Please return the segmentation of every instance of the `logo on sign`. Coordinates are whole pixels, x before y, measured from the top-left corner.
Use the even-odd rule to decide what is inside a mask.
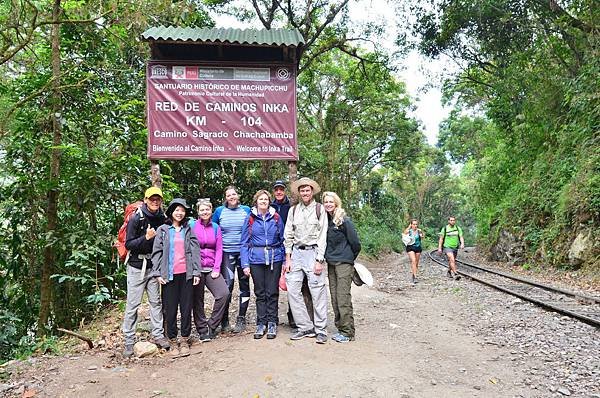
[[[197,80],[198,78],[198,67],[189,67],[189,66],[185,68],[185,73],[186,79]]]
[[[168,78],[168,70],[166,66],[162,65],[153,65],[150,69],[150,78],[153,79],[163,79]]]
[[[291,77],[291,73],[289,69],[281,67],[276,70],[277,79],[285,81],[290,79]]]
[[[184,79],[186,78],[185,73],[186,75],[186,67],[184,66],[173,66],[172,71],[172,78],[175,79]]]

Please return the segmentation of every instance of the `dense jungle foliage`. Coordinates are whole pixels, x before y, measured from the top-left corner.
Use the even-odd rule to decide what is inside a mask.
[[[144,189],[150,185],[150,164],[146,157],[144,64],[149,57],[149,46],[138,39],[149,26],[168,25],[211,27],[215,24],[208,11],[233,13],[241,19],[259,19],[264,26],[297,27],[306,39],[298,81],[299,174],[316,178],[324,189],[337,190],[360,229],[366,253],[375,255],[385,250],[400,249],[399,229],[406,226],[410,217],[420,216],[431,238],[444,221],[440,216],[454,211],[460,217],[462,185],[451,175],[449,165],[441,151],[426,144],[418,122],[407,116],[412,104],[387,55],[377,48],[361,46],[382,32],[375,27],[352,33],[347,19],[347,0],[336,2],[320,1],[303,7],[264,2],[233,9],[227,1],[198,2],[153,0],[142,5],[108,0],[84,2],[65,0],[44,1],[10,0],[0,5],[0,116],[0,190],[3,218],[0,227],[0,360],[51,348],[57,328],[73,328],[93,318],[103,307],[123,300],[125,286],[124,267],[116,262],[111,246],[122,221],[123,205],[142,198]],[[181,195],[193,202],[199,197],[211,197],[216,205],[222,200],[224,186],[236,183],[246,204],[257,189],[270,187],[270,181],[288,176],[287,164],[281,162],[199,161],[160,162],[165,200]]]
[[[384,32],[379,25],[353,26],[349,21],[348,0],[304,2],[206,0],[202,1],[153,0],[142,2],[52,0],[7,0],[0,5],[0,201],[3,216],[0,227],[0,361],[51,346],[57,327],[72,328],[95,317],[102,308],[124,299],[124,267],[116,262],[111,246],[122,221],[122,206],[141,197],[150,183],[150,164],[146,157],[144,66],[149,57],[148,45],[138,39],[149,26],[167,25],[215,27],[213,16],[224,12],[243,21],[258,21],[265,27],[296,27],[306,39],[299,67],[298,96],[299,175],[315,177],[324,189],[337,191],[358,227],[366,254],[402,249],[399,231],[413,217],[419,218],[431,245],[448,214],[455,214],[467,232],[467,242],[475,243],[476,223],[478,239],[491,246],[500,230],[509,229],[528,244],[528,262],[534,255],[565,265],[565,252],[576,235],[597,229],[600,209],[598,54],[598,11],[591,0],[555,3],[546,1],[438,1],[422,7],[398,0],[389,6],[407,5],[409,15],[417,17],[414,26],[419,48],[431,57],[446,53],[464,66],[461,73],[445,83],[446,95],[458,107],[441,127],[439,147],[427,146],[420,124],[409,115],[414,104],[397,76],[392,57],[378,46]],[[197,197],[211,197],[216,205],[222,200],[224,186],[236,184],[246,204],[257,189],[269,187],[271,181],[288,176],[287,163],[266,161],[160,161],[165,200],[181,195],[193,203]],[[461,177],[453,175],[448,159],[465,163]],[[597,265],[598,233],[594,254]],[[399,12],[399,24],[407,15]]]
[[[600,8],[597,1],[513,0],[438,0],[422,3],[412,11],[419,17],[414,29],[420,39],[418,46],[423,53],[432,57],[446,55],[461,66],[460,72],[445,82],[445,95],[457,107],[440,128],[439,145],[455,162],[466,162],[463,177],[474,186],[468,196],[473,205],[480,242],[488,246],[496,245],[507,231],[523,253],[517,253],[516,263],[530,262],[561,267],[585,267],[593,272],[600,271],[600,99]]]

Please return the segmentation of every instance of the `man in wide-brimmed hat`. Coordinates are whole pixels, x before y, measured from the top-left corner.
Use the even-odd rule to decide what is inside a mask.
[[[288,299],[298,330],[290,336],[292,340],[297,340],[307,337],[316,337],[316,343],[324,344],[327,340],[327,311],[328,303],[324,271],[324,255],[326,247],[327,227],[327,218],[322,209],[322,205],[314,201],[314,195],[320,192],[320,186],[312,179],[305,177],[291,183],[291,191],[300,197],[299,203],[290,209],[284,232],[285,242],[286,262],[284,267],[288,292]],[[306,275],[314,308],[314,322],[310,318],[301,291],[303,280]]]

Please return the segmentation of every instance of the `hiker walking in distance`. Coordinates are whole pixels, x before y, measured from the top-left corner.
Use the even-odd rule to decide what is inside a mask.
[[[447,274],[449,278],[453,278],[456,280],[460,280],[460,275],[457,273],[456,260],[459,248],[464,250],[464,241],[462,229],[456,225],[456,219],[453,215],[448,218],[448,225],[444,226],[439,233],[438,252],[440,254],[444,252],[448,258],[449,266]]]
[[[418,228],[418,219],[412,219],[410,225],[404,230],[404,234],[405,234],[412,238],[413,243],[406,246],[406,251],[409,258],[411,262],[411,280],[413,284],[417,284],[417,276],[420,257],[422,250],[422,239],[424,238],[424,234],[420,228]]]

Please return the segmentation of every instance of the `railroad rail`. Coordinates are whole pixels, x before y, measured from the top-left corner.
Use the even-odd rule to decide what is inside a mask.
[[[480,283],[537,305],[545,309],[568,316],[595,327],[600,328],[600,298],[590,296],[540,283],[518,276],[476,265],[460,260],[456,262],[462,266],[458,273]],[[437,250],[428,253],[431,260],[447,268],[447,261],[445,256],[441,257],[437,255]]]

